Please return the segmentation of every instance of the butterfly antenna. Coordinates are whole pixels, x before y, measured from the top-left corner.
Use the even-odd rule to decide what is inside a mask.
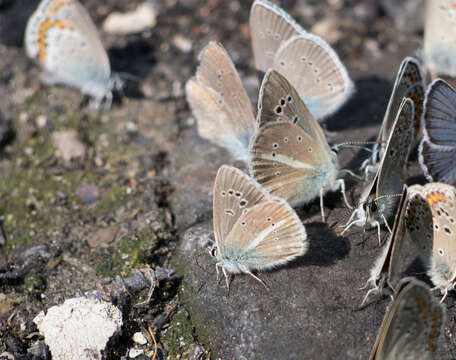
[[[369,152],[372,152],[372,150],[362,145],[373,145],[377,144],[377,142],[371,141],[348,141],[350,142],[345,142],[337,144],[332,147],[333,150],[337,151],[341,148],[354,148],[361,149],[365,150]]]

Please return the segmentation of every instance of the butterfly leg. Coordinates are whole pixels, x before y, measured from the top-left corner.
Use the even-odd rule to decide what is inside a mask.
[[[324,187],[321,187],[320,190],[320,207],[321,211],[322,221],[325,222],[324,204],[323,198],[324,194]]]
[[[353,207],[349,204],[346,196],[345,185],[345,181],[342,179],[338,179],[337,182],[339,186],[339,188],[343,196],[344,201],[346,206],[350,209],[353,209]]]
[[[382,213],[382,217],[388,230],[390,233],[391,235],[392,233],[392,231],[384,215]]]
[[[251,272],[252,271],[246,270],[245,272],[261,283],[265,288],[266,290],[270,290],[269,289],[265,283],[258,277]]]
[[[379,245],[381,245],[381,226],[379,222],[377,221],[376,221],[373,223],[377,228],[378,237]]]
[[[229,291],[230,283],[229,281],[230,279],[227,272],[226,273],[226,269],[223,267],[222,266],[222,271],[225,277],[227,288]]]

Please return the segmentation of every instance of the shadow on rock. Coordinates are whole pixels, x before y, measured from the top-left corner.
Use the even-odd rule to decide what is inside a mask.
[[[329,229],[326,223],[313,222],[305,225],[306,227],[309,243],[309,248],[307,252],[303,257],[299,258],[287,267],[298,267],[310,265],[321,266],[328,266],[334,264],[334,262],[347,256],[350,250],[350,245],[348,241],[345,237],[338,237],[333,231]]]
[[[378,77],[375,76],[361,79],[355,82],[356,92],[352,97],[337,113],[325,120],[328,131],[336,131],[351,128],[360,128],[373,125],[380,125],[387,106],[388,101],[391,89],[391,83]]]

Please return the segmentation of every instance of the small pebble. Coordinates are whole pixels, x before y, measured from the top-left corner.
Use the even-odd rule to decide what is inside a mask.
[[[136,332],[133,336],[133,341],[138,344],[143,345],[145,345],[147,343],[147,339],[145,337],[142,333],[143,332]]]

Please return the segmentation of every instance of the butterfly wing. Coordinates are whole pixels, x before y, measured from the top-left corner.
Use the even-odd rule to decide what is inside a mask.
[[[431,209],[427,201],[423,186],[419,185],[413,185],[408,188],[409,197],[407,205],[405,220],[405,225],[411,239],[417,246],[419,250],[421,258],[428,269],[431,265],[430,261],[432,257],[433,239],[433,218]]]
[[[219,168],[215,181],[213,191],[213,217],[215,237],[218,249],[223,253],[226,239],[228,235],[244,210],[254,206],[259,203],[269,199],[270,195],[254,180],[240,170],[226,165]]]
[[[453,288],[455,283],[456,275],[456,200],[455,188],[450,185],[442,183],[432,183],[424,185],[423,194],[432,212],[433,226],[433,247],[431,260],[431,268],[429,274],[434,284],[444,292]]]
[[[25,44],[28,55],[40,62],[46,72],[48,82],[65,84],[79,88],[83,93],[91,95],[100,100],[111,90],[110,78],[111,72],[109,60],[100,38],[97,30],[85,8],[75,0],[46,0],[41,3],[28,22],[25,35]]]
[[[371,276],[369,280],[374,286],[374,291],[382,293],[384,287],[390,286],[394,289],[400,275],[400,272],[398,267],[401,250],[405,233],[405,225],[404,221],[405,217],[405,213],[407,206],[407,186],[404,185],[404,188],[399,206],[395,219],[391,235],[385,249],[377,260],[374,266],[371,270]]]
[[[275,70],[268,70],[263,79],[259,95],[257,122],[258,128],[270,122],[281,121],[287,121],[297,125],[302,129],[313,139],[329,152],[330,150],[328,143],[320,126],[301,99],[294,87],[288,81],[285,77]]]
[[[409,97],[414,101],[415,115],[414,123],[416,135],[420,133],[420,124],[423,107],[424,93],[424,84],[423,77],[420,66],[416,59],[407,56],[402,62],[394,83],[393,90],[391,95],[389,101],[380,132],[378,142],[382,144],[382,148],[384,149],[401,104],[403,97]]]
[[[251,140],[250,149],[250,171],[254,178],[272,194],[286,199],[293,206],[308,202],[319,195],[321,188],[333,183],[337,174],[337,161],[317,142],[298,126],[286,121],[284,122],[270,122],[259,128]]]
[[[308,33],[303,35],[295,36],[291,38],[281,45],[274,58],[273,68],[279,72],[290,81],[305,103],[308,107],[310,111],[317,119],[321,119],[333,113],[343,105],[353,92],[354,88],[353,84],[349,77],[346,69],[333,49],[319,37]]]
[[[428,180],[433,181],[440,181],[448,183],[453,183],[456,179],[456,91],[449,84],[442,80],[438,79],[431,84],[426,96],[425,107],[423,121],[423,139],[420,145],[419,154],[419,162]]]
[[[444,74],[452,77],[456,76],[456,38],[454,32],[448,29],[454,29],[456,25],[456,7],[454,1],[450,0],[426,0],[426,7],[425,25],[424,36],[424,56],[426,64],[434,74]]]
[[[279,7],[266,0],[256,0],[251,7],[250,18],[249,22],[251,31],[252,45],[254,56],[256,69],[264,72],[271,68],[273,64],[274,56],[282,43],[293,36],[306,33],[306,31],[287,13]]]
[[[445,309],[433,296],[430,291],[428,286],[422,282],[412,278],[405,278],[400,282],[398,293],[392,304],[388,309],[381,326],[373,349],[369,359],[381,360],[386,359],[433,359],[441,338],[446,319],[446,314]]]
[[[381,213],[388,221],[395,214],[400,198],[398,197],[389,197],[384,195],[394,195],[402,192],[403,186],[405,181],[407,166],[407,161],[414,134],[414,105],[412,99],[403,99],[390,135],[378,173],[376,196],[378,198],[378,207]]]
[[[202,136],[226,148],[237,158],[246,159],[249,140],[255,130],[255,120],[249,99],[235,68],[225,49],[219,43],[211,42],[200,53],[200,63],[194,77],[186,84],[186,91],[187,99],[198,122],[199,131]]]
[[[260,203],[244,211],[234,225],[225,242],[223,256],[236,262],[243,273],[252,270],[269,269],[287,262],[305,253],[308,247],[308,242],[305,228],[293,209],[282,199],[273,198]]]

